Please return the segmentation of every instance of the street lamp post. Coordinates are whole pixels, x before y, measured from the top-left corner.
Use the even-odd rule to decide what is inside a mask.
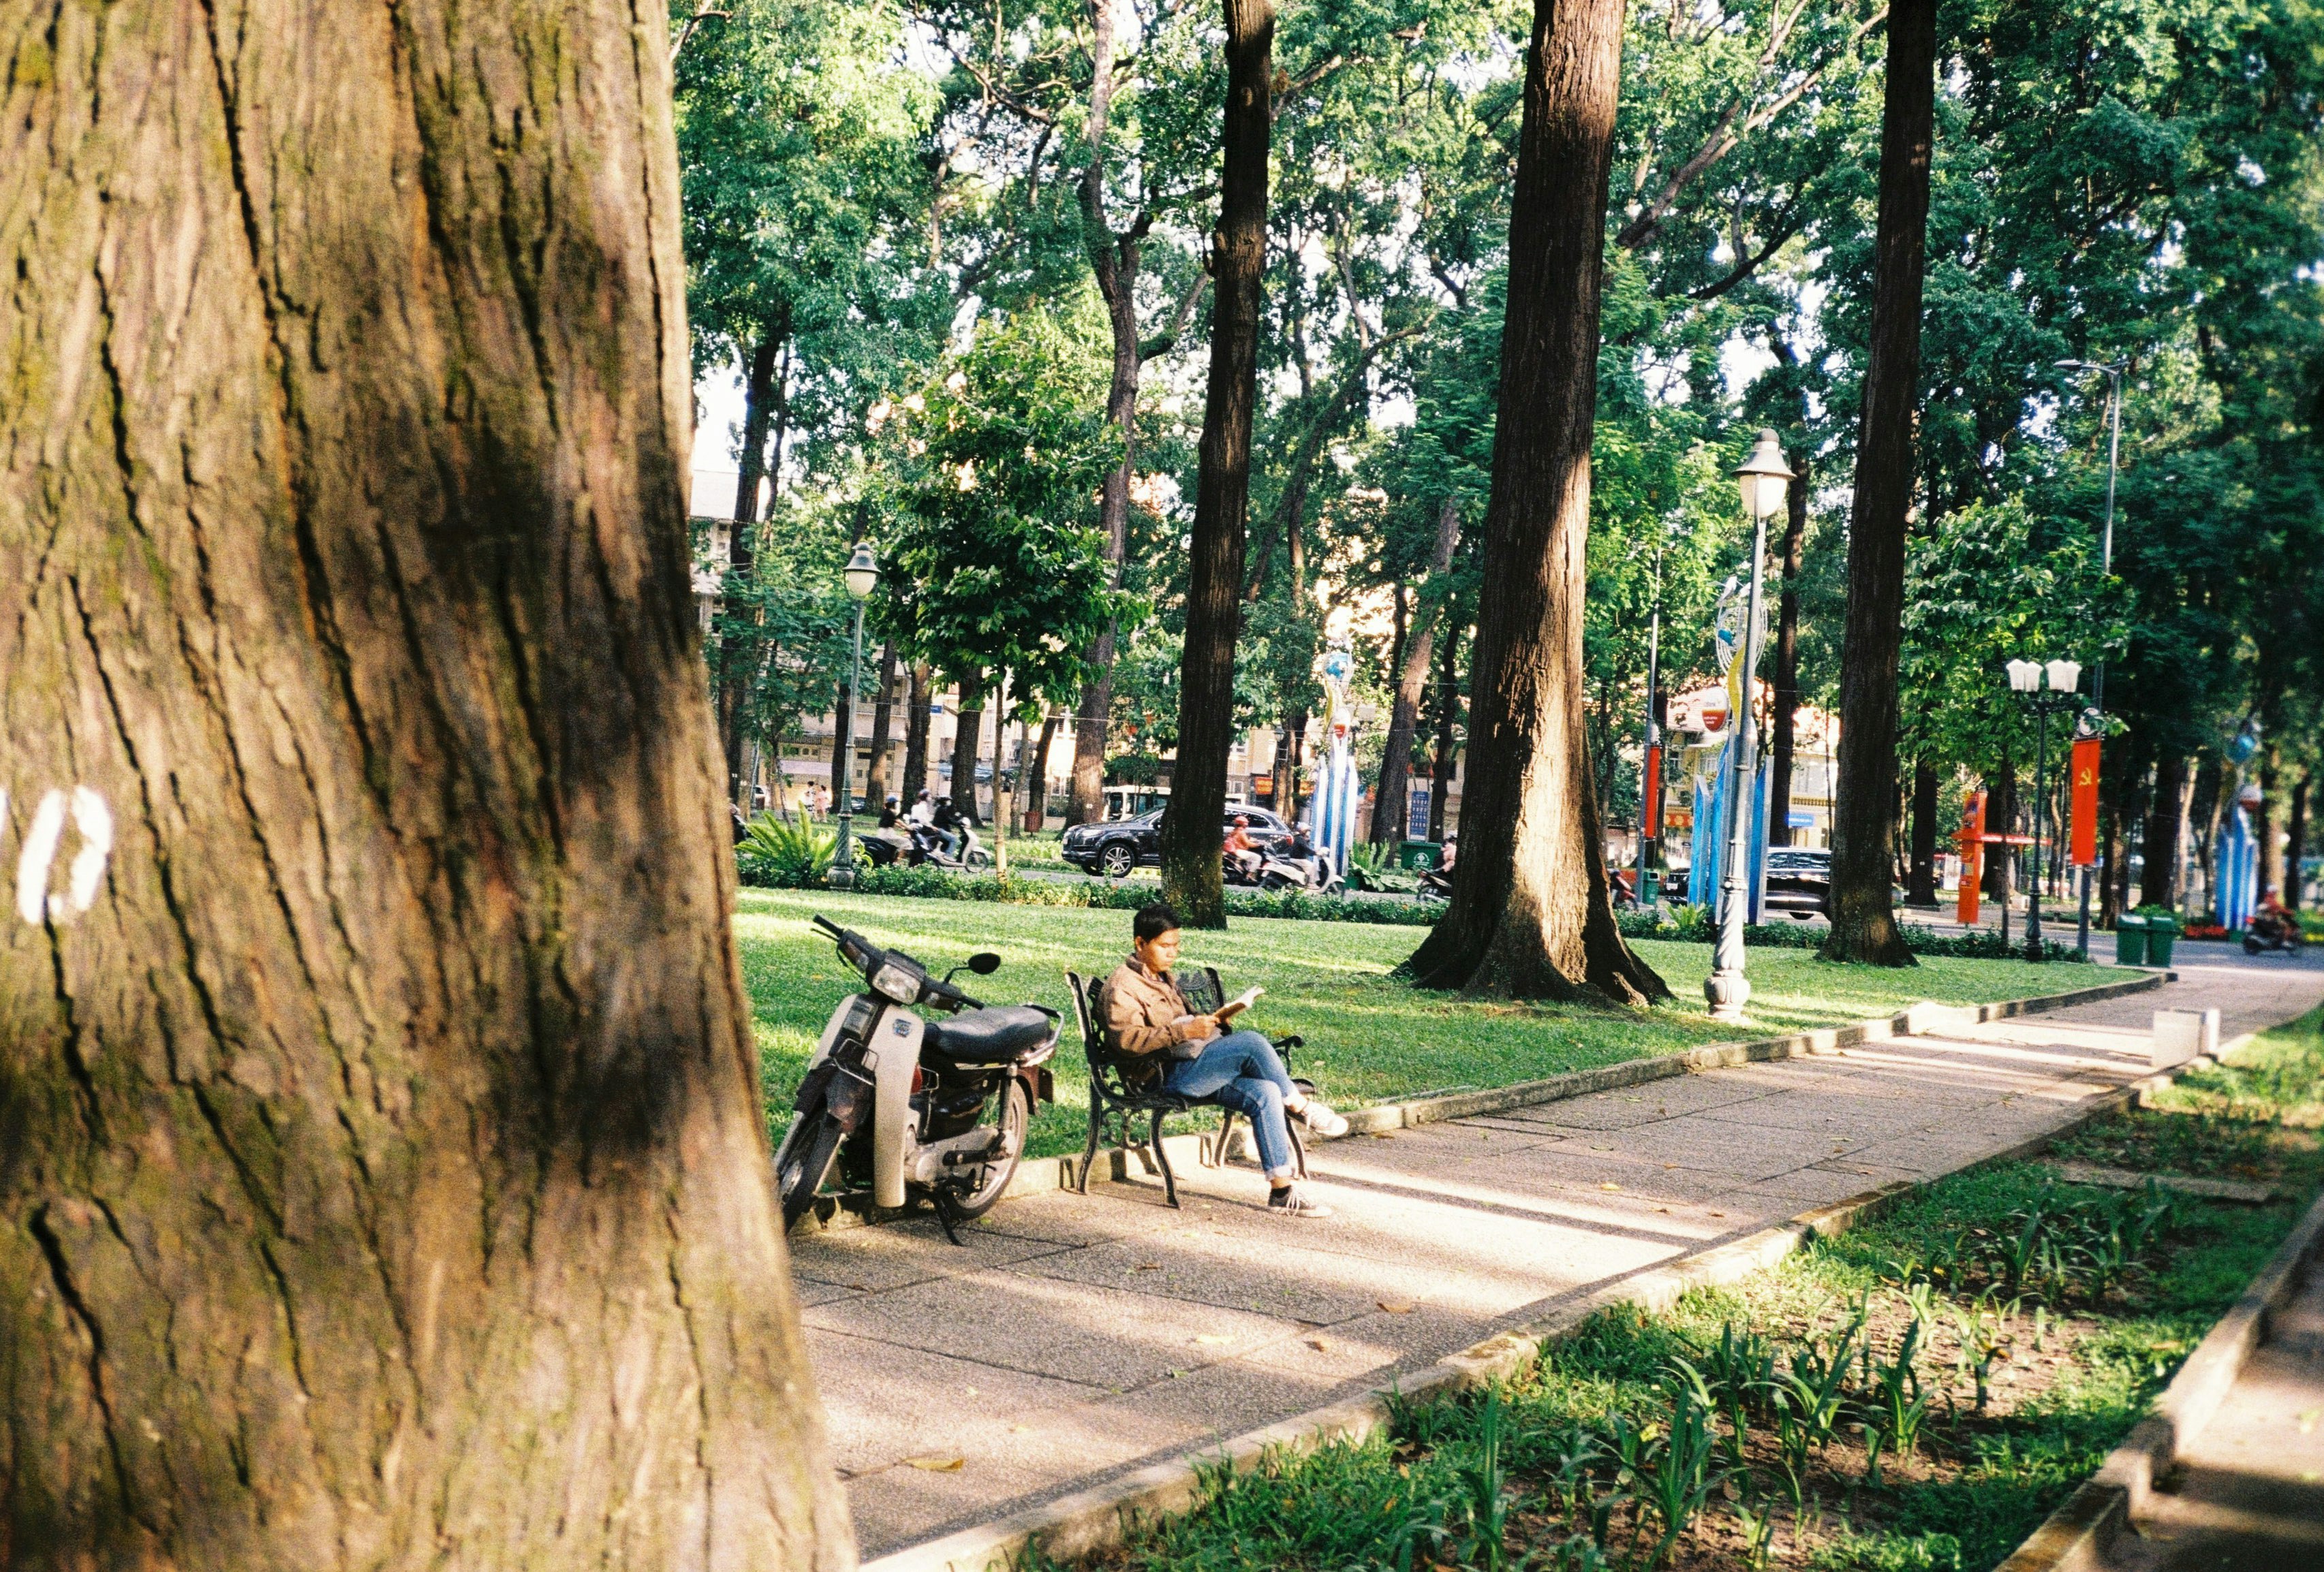
[[[837,768],[837,832],[833,861],[827,878],[835,888],[850,888],[856,878],[851,841],[853,799],[853,721],[860,690],[864,604],[877,585],[879,567],[868,543],[858,540],[842,574],[848,594],[855,602],[850,676],[837,720],[835,758]]]
[[[2054,659],[2043,664],[2027,660],[2010,660],[2006,666],[2012,690],[2024,696],[2037,716],[2037,775],[2033,831],[2034,869],[2029,883],[2029,912],[2026,936],[2027,959],[2037,962],[2045,959],[2042,932],[2041,878],[2044,869],[2043,834],[2046,811],[2046,740],[2050,715],[2073,710],[2081,703],[2076,691],[2080,670],[2080,664],[2069,659]],[[2041,691],[2045,676],[2050,692]]]
[[[1729,832],[1725,847],[1713,971],[1703,986],[1713,1020],[1740,1021],[1751,989],[1744,972],[1744,940],[1754,808],[1756,731],[1753,687],[1758,657],[1766,519],[1784,507],[1786,487],[1793,477],[1774,429],[1763,427],[1752,454],[1736,472],[1743,503],[1755,523],[1750,577],[1742,632],[1742,675],[1729,764]]]
[[[2102,533],[2102,576],[2111,576],[2111,547],[2115,515],[2123,380],[2128,363],[2101,363],[2070,358],[2056,363],[2058,368],[2101,372],[2108,378],[2108,418],[2109,437],[2107,482]],[[2085,960],[2089,954],[2090,895],[2094,869],[2084,867],[2080,881],[2077,949]],[[2088,722],[2094,736],[2103,719],[2105,665],[2102,657],[2093,664],[2093,686]]]
[[[1639,817],[1638,885],[1637,895],[1641,906],[1659,919],[1661,907],[1660,860],[1660,797],[1662,791],[1662,732],[1658,687],[1659,631],[1662,605],[1662,574],[1664,542],[1657,540],[1655,555],[1655,593],[1650,626],[1649,662],[1642,765],[1643,772]]]

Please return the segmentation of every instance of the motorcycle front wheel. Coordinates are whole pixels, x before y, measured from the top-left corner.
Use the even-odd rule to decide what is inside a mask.
[[[997,1100],[996,1124],[1000,1135],[999,1154],[984,1162],[975,1174],[973,1189],[955,1197],[955,1217],[970,1220],[983,1216],[1001,1199],[1017,1168],[1025,1146],[1031,1118],[1030,1099],[1024,1080],[1013,1075],[1005,1083]]]
[[[844,1133],[837,1122],[819,1111],[795,1122],[777,1155],[776,1166],[779,1195],[785,1232],[789,1230],[813,1202],[831,1168]],[[801,1129],[811,1117],[812,1127]]]

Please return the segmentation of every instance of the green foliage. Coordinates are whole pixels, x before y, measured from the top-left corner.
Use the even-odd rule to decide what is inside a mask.
[[[738,860],[757,863],[767,882],[774,887],[809,888],[822,887],[835,854],[835,834],[820,832],[811,823],[788,821],[763,812],[753,820],[737,848]],[[760,882],[745,876],[743,883]]]
[[[1947,935],[1915,924],[1904,924],[1899,929],[1914,955],[2001,961],[2023,961],[2026,953],[2023,942],[2004,942],[1997,931],[1985,930]],[[1715,943],[1717,934],[1708,906],[1688,905],[1671,908],[1668,915],[1659,919],[1653,914],[1634,909],[1617,912],[1617,924],[1627,939],[1657,938],[1700,943]],[[1817,950],[1829,929],[1809,923],[1791,922],[1745,925],[1747,948]],[[2085,960],[2074,947],[2045,939],[2043,951],[2046,961],[2078,962]]]
[[[947,362],[928,386],[884,409],[875,487],[886,574],[877,613],[882,630],[905,650],[972,688],[1006,673],[1020,719],[1076,695],[1086,674],[1083,653],[1099,632],[1136,606],[1112,589],[1094,505],[1099,483],[1119,456],[1102,414],[1106,373],[1087,314],[1029,311],[986,327],[970,351]]]

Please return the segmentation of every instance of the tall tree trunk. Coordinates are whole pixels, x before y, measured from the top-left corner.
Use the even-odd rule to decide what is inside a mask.
[[[1025,819],[1025,828],[1029,832],[1038,832],[1044,826],[1047,811],[1047,764],[1050,756],[1060,717],[1053,708],[1046,713],[1031,765],[1031,784]]]
[[[2173,886],[2186,777],[2186,755],[2166,745],[2157,761],[2156,780],[2143,832],[2144,863],[2140,882],[2139,905],[2169,906],[2176,900]]]
[[[1113,354],[1106,413],[1120,441],[1120,461],[1107,475],[1102,487],[1100,520],[1117,588],[1126,557],[1128,493],[1136,455],[1135,410],[1141,363],[1136,291],[1142,241],[1115,234],[1104,207],[1106,157],[1116,36],[1116,0],[1092,0],[1092,87],[1084,130],[1091,154],[1078,187],[1084,245],[1109,319]],[[1103,818],[1103,767],[1118,631],[1111,625],[1093,641],[1087,657],[1093,674],[1084,688],[1076,725],[1072,797],[1066,816],[1069,825]]]
[[[1788,456],[1795,475],[1786,492],[1787,517],[1780,550],[1781,583],[1773,696],[1772,758],[1768,822],[1770,844],[1784,846],[1793,844],[1789,822],[1795,763],[1798,692],[1799,579],[1803,566],[1803,547],[1807,524],[1811,462],[1803,446]]]
[[[2256,850],[2255,862],[2256,881],[2262,890],[2279,887],[2280,867],[2275,832],[2277,769],[2274,750],[2270,747],[2261,753],[2259,777],[2262,795],[2255,811],[2250,815]]]
[[[2203,883],[2205,906],[2216,915],[2218,897],[2215,857],[2218,828],[2227,799],[2225,764],[2218,753],[2211,752],[2203,755],[2195,773],[2195,782],[2190,814],[2194,842],[2194,860]]]
[[[1391,728],[1384,748],[1381,767],[1374,784],[1371,815],[1361,838],[1370,844],[1385,843],[1400,834],[1401,804],[1390,805],[1389,777],[1392,768],[1398,778],[1397,793],[1401,795],[1409,758],[1399,768],[1394,764],[1397,739],[1393,726],[1395,704],[1391,704]],[[1392,586],[1391,621],[1392,635],[1386,669],[1401,674],[1405,666],[1412,632],[1413,594],[1411,586],[1400,581]],[[1410,741],[1408,731],[1403,743],[1408,755]]]
[[[2287,815],[2287,839],[2284,853],[2284,872],[2281,897],[2287,909],[2298,910],[2301,905],[2302,861],[2308,821],[2308,805],[2312,777],[2305,774],[2293,789]]]
[[[1510,219],[1508,280],[1493,470],[1482,557],[1496,567],[1483,581],[1471,669],[1471,718],[1461,850],[1446,913],[1404,968],[1416,984],[1517,997],[1601,996],[1630,1004],[1669,996],[1665,983],[1624,943],[1613,918],[1598,801],[1591,783],[1582,657],[1584,576],[1597,373],[1604,215],[1621,62],[1622,0],[1536,0],[1524,93],[1524,118]]]
[[[875,815],[890,794],[890,746],[893,728],[892,718],[899,660],[893,642],[883,643],[879,660],[877,685],[870,740],[866,792],[867,806]]]
[[[1410,758],[1416,744],[1419,710],[1434,657],[1434,637],[1437,621],[1449,614],[1449,606],[1441,604],[1432,611],[1424,607],[1416,616],[1415,627],[1404,654],[1380,777],[1379,796],[1381,811],[1375,815],[1373,840],[1384,841],[1402,839]],[[1440,510],[1437,536],[1430,564],[1432,581],[1439,584],[1450,569],[1460,530],[1457,500],[1447,495]]]
[[[1921,906],[1933,906],[1938,904],[1936,866],[1940,781],[1934,765],[1924,759],[1916,762],[1914,775],[1911,859],[1907,886],[1907,904]]]
[[[2012,833],[2015,812],[2015,768],[2006,743],[2003,744],[1997,767],[1987,777],[1987,827],[1989,833]],[[1985,871],[1985,893],[1989,899],[2000,900],[2006,887],[2003,866],[2009,850],[2000,845],[1987,848]]]
[[[976,774],[982,749],[984,714],[984,697],[981,676],[960,683],[960,704],[952,754],[949,793],[954,806],[971,824],[982,828],[984,823],[979,809]]]
[[[1897,689],[1907,512],[1911,502],[1926,224],[1929,202],[1935,47],[1935,0],[1894,0],[1890,7],[1877,230],[1875,289],[1851,517],[1831,893],[1832,928],[1821,950],[1827,959],[1896,966],[1914,964],[1894,917],[1891,877],[1895,830]]]
[[[1455,730],[1459,721],[1460,701],[1456,657],[1462,630],[1456,621],[1450,627],[1443,648],[1439,675],[1434,742],[1432,761],[1432,786],[1429,839],[1441,844],[1446,839],[1449,794],[1455,769]]]
[[[902,806],[908,810],[928,787],[931,729],[931,673],[926,662],[916,662],[908,667],[904,749],[898,792]]]
[[[0,50],[16,63],[1,142],[0,253],[10,259],[0,413],[0,660],[9,695],[10,824],[69,823],[47,879],[35,855],[0,951],[0,1564],[209,1572],[374,1566],[835,1568],[855,1560],[819,1417],[772,1193],[748,1003],[728,923],[734,883],[719,757],[690,588],[685,497],[692,407],[664,26],[605,4],[318,7],[251,4],[9,14]]]
[[[1220,844],[1227,761],[1234,736],[1233,669],[1245,554],[1251,436],[1266,243],[1271,101],[1270,62],[1274,14],[1271,0],[1223,0],[1227,73],[1220,217],[1213,238],[1213,319],[1186,597],[1177,755],[1171,812],[1165,817],[1160,846],[1165,894],[1192,927],[1225,926]]]
[[[788,329],[770,320],[752,349],[746,364],[744,417],[736,496],[729,535],[728,568],[746,581],[752,572],[757,538],[758,497],[775,393],[777,363]],[[765,655],[757,640],[729,631],[733,645],[722,653],[717,696],[717,722],[722,751],[726,761],[730,795],[748,811],[751,805],[743,760],[749,695]]]

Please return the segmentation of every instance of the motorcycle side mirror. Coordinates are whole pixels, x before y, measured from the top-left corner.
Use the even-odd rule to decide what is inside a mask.
[[[998,953],[987,951],[973,954],[967,962],[968,969],[980,975],[988,975],[998,970],[1002,962],[1002,957]]]

